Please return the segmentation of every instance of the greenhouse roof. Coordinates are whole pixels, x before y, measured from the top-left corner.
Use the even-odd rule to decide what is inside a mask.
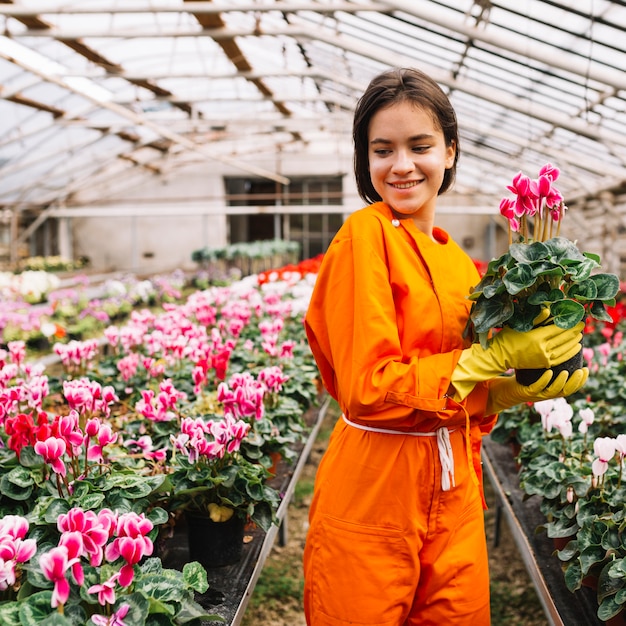
[[[548,160],[567,172],[559,186],[568,199],[620,188],[626,180],[626,2],[617,0],[23,0],[0,0],[3,33],[0,37],[0,208],[43,208],[62,204],[71,207],[86,189],[107,184],[120,189],[195,162],[223,162],[256,176],[287,182],[280,172],[255,165],[253,155],[351,152],[351,118],[356,101],[372,76],[391,66],[417,66],[432,76],[449,94],[459,116],[462,155],[455,190],[461,195],[497,197],[519,168],[532,175]]]

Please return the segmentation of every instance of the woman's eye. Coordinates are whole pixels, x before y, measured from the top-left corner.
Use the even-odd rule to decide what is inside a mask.
[[[373,153],[379,156],[384,156],[388,155],[391,151],[387,149],[376,149]]]
[[[423,145],[419,146],[414,146],[413,148],[413,152],[422,153],[428,150],[429,148],[429,146]]]

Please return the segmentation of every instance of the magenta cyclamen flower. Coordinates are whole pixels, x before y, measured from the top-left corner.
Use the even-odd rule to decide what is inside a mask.
[[[92,566],[97,567],[103,562],[103,550],[114,529],[117,522],[117,516],[108,509],[103,509],[97,514],[92,511],[84,511],[76,506],[67,513],[59,515],[57,522],[57,526],[63,537],[67,533],[79,533],[81,551],[78,556],[88,556]]]
[[[66,577],[67,572],[78,559],[69,559],[68,554],[68,549],[64,546],[58,546],[41,555],[39,559],[39,563],[43,574],[48,580],[54,583],[51,605],[54,608],[65,603],[69,597],[70,591],[70,587],[69,582]]]
[[[92,622],[97,626],[131,626],[123,621],[131,606],[127,604],[122,604],[120,608],[109,617],[98,615],[93,615],[91,618]]]
[[[39,441],[34,444],[34,451],[44,457],[44,461],[51,466],[54,472],[64,477],[67,472],[65,464],[61,458],[65,453],[67,448],[66,443],[63,439],[55,437],[51,437],[43,441]]]
[[[273,393],[281,392],[283,384],[289,380],[289,376],[284,374],[282,370],[279,366],[271,366],[265,368],[258,373],[257,380],[263,384],[268,392]]]
[[[151,539],[147,536],[153,527],[153,523],[144,516],[131,512],[119,516],[115,533],[117,537],[105,548],[105,556],[108,561],[112,562],[122,557],[126,562],[119,571],[119,583],[122,587],[126,587],[132,583],[134,576],[133,566],[138,563],[145,556],[149,556],[153,551],[153,545]]]
[[[18,366],[24,362],[26,355],[26,347],[24,341],[12,341],[7,344],[8,349],[12,362]]]
[[[548,162],[541,168],[537,179],[531,179],[522,172],[518,172],[511,183],[507,188],[514,194],[514,198],[503,198],[500,204],[500,213],[508,220],[509,228],[509,243],[512,244],[512,232],[520,232],[520,241],[527,241],[529,237],[537,241],[545,241],[553,236],[553,225],[556,224],[556,232],[558,237],[559,226],[566,209],[563,197],[554,184],[559,176],[560,170]],[[535,223],[531,232],[529,224],[530,218]]]
[[[116,599],[115,589],[116,583],[119,578],[119,573],[117,572],[102,584],[92,585],[88,590],[89,595],[90,594],[98,593],[98,601],[100,605],[105,606],[106,604],[113,605]]]
[[[16,580],[16,565],[27,562],[36,552],[37,547],[35,539],[24,539],[29,527],[28,521],[21,516],[7,515],[0,519],[0,592],[15,584]]]

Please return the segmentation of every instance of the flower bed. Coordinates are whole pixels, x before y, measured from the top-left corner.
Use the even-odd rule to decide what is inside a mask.
[[[582,392],[568,398],[521,406],[502,413],[491,437],[495,442],[516,444],[519,467],[519,483],[527,497],[534,496],[540,498],[540,508],[545,520],[538,528],[554,541],[565,584],[572,593],[591,584],[596,591],[597,615],[602,622],[620,616],[623,620],[626,598],[626,484],[622,478],[626,453],[626,388],[624,384],[626,368],[623,357],[626,347],[624,340],[623,295],[616,306],[608,308],[614,319],[609,323],[589,322],[586,330],[584,355],[591,374]]]
[[[301,316],[307,306],[312,280],[293,271],[288,280],[270,280],[260,286],[257,277],[192,293],[179,303],[166,302],[160,310],[134,309],[125,324],[106,328],[104,355],[99,351],[98,340],[70,341],[53,345],[62,363],[63,373],[49,373],[27,361],[24,341],[9,342],[0,359],[0,419],[4,448],[0,449],[0,623],[23,624],[177,624],[211,616],[193,599],[207,588],[206,571],[196,562],[179,569],[167,569],[153,553],[155,541],[175,527],[186,509],[202,510],[214,517],[238,515],[266,530],[271,527],[282,495],[267,482],[273,452],[290,461],[294,447],[306,437],[303,413],[317,401],[316,370],[304,337]]]

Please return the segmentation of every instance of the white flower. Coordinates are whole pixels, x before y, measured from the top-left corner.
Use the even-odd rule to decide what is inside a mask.
[[[616,448],[616,444],[615,439],[608,437],[599,437],[594,442],[594,453],[598,458],[593,461],[592,466],[592,471],[595,476],[602,476],[608,469],[608,464],[615,454]]]

